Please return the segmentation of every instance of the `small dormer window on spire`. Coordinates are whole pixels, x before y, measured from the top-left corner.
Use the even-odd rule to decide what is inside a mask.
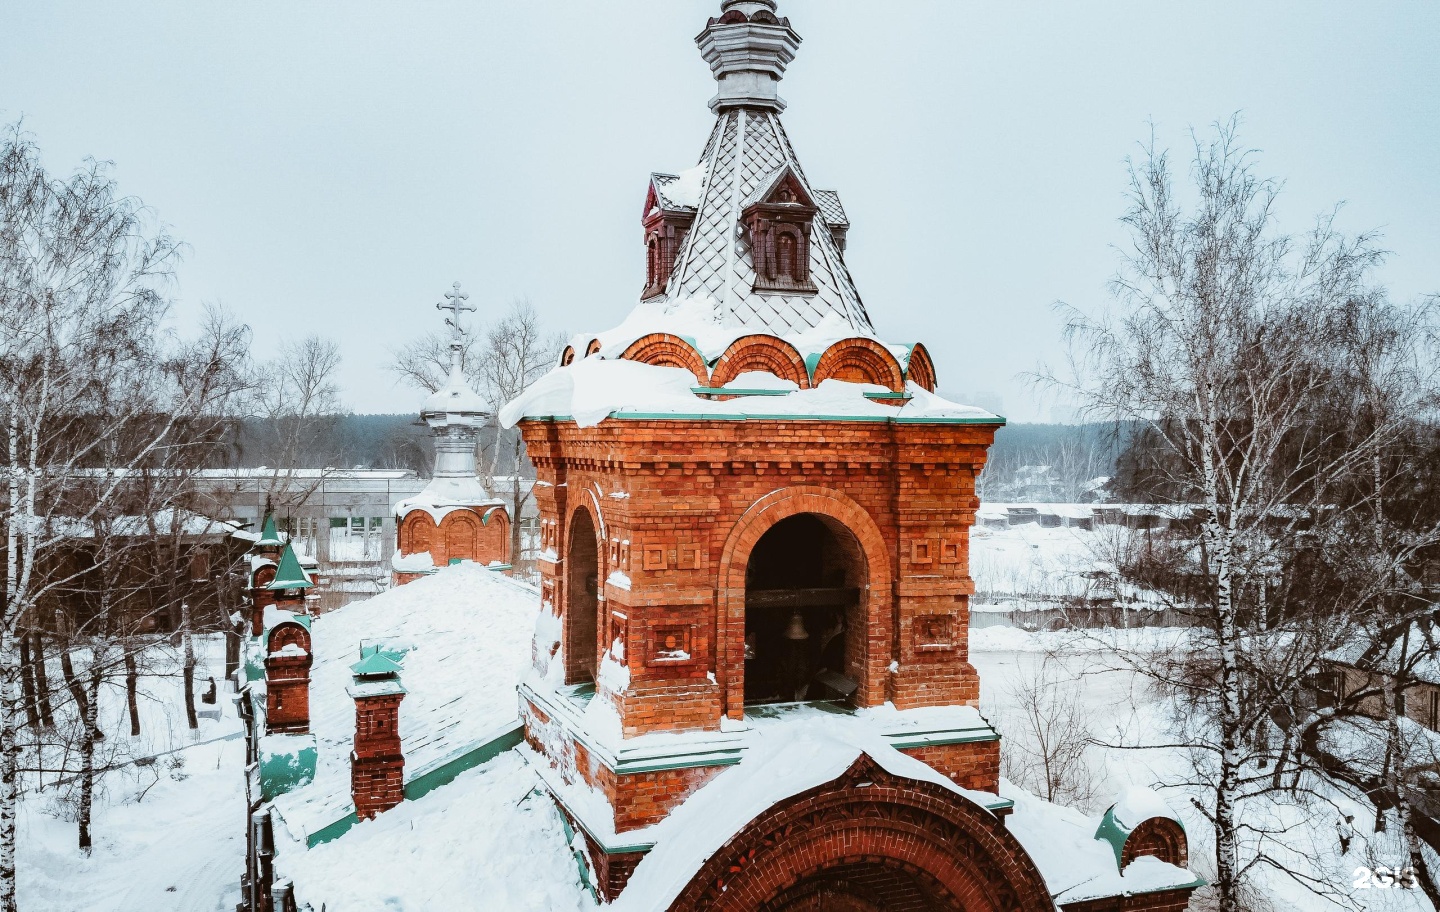
[[[690,182],[678,175],[654,174],[648,194],[642,224],[644,231],[646,251],[646,284],[641,297],[647,299],[664,293],[686,235],[694,221],[697,201],[690,198],[696,188],[689,186]]]
[[[807,294],[817,291],[810,274],[810,249],[813,226],[819,210],[795,173],[789,166],[784,166],[767,180],[763,181],[747,201],[742,214],[742,221],[750,244],[755,272],[755,290]]]

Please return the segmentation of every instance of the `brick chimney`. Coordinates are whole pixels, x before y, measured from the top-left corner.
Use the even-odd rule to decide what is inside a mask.
[[[399,730],[399,706],[406,692],[399,681],[400,665],[377,649],[351,667],[354,677],[349,693],[356,703],[356,728],[352,755],[352,796],[358,819],[368,819],[400,803],[403,798],[403,779],[404,761]]]
[[[269,631],[265,648],[266,712],[267,733],[309,733],[309,680],[312,661],[311,639],[306,616],[297,616],[292,620],[281,622]]]

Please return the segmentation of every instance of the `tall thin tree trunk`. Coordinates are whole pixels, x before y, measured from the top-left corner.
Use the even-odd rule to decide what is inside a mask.
[[[13,631],[6,625],[0,632],[0,912],[18,912],[16,892],[16,843],[18,800],[19,741],[17,729],[20,721],[18,677],[18,652]]]
[[[138,671],[136,658],[133,650],[128,642],[123,644],[127,706],[130,723],[130,733],[132,737],[138,736],[142,733],[138,707]]]
[[[87,701],[84,689],[75,672],[70,651],[70,643],[62,642],[59,646],[60,661],[63,679],[75,705],[77,714],[83,718],[86,713],[86,705]],[[55,612],[57,630],[64,630],[63,615],[58,607]]]
[[[38,707],[42,725],[47,728],[53,728],[55,724],[48,674],[48,662],[44,648],[44,634],[37,628],[30,633],[34,658],[33,670],[35,677]]]
[[[194,683],[196,663],[191,626],[191,616],[188,602],[181,601],[181,628],[183,652],[183,680],[185,691],[185,704],[187,723],[191,730],[198,729],[198,719],[195,706]]]
[[[81,739],[80,804],[78,815],[78,848],[88,856],[92,848],[92,821],[95,780],[96,776],[95,757],[96,743],[99,737],[98,716],[99,694],[106,657],[101,650],[97,649],[92,652],[91,672],[88,677],[88,693],[84,711]]]
[[[38,710],[38,704],[33,663],[28,637],[20,636],[18,640],[22,698],[24,704],[27,724],[33,729],[39,729],[41,725]]]

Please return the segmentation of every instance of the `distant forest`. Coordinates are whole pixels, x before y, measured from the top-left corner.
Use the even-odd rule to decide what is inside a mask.
[[[1141,499],[1126,480],[1134,474],[1125,470],[1133,454],[1127,453],[1134,433],[1129,426],[1093,423],[1081,425],[1053,424],[1010,424],[998,431],[981,483],[981,496],[991,501],[1071,501],[1096,499],[1096,479],[1112,478],[1109,499]],[[302,462],[308,467],[410,469],[424,476],[431,472],[433,459],[429,430],[414,414],[346,414],[315,419],[307,432]],[[242,421],[236,430],[228,462],[237,468],[275,464],[274,431],[264,419]],[[497,439],[493,424],[481,436],[485,450],[480,458],[481,472],[491,473],[490,455]],[[509,464],[493,466],[495,473],[510,474]],[[527,461],[520,469],[523,475],[533,474]],[[507,442],[513,431],[502,431]]]

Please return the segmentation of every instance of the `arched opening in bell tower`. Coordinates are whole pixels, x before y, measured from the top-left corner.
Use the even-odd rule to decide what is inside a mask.
[[[865,639],[864,594],[867,576],[865,554],[854,534],[834,517],[805,512],[780,520],[764,533],[751,551],[746,569],[744,695],[746,705],[849,700],[857,689]]]
[[[566,585],[565,650],[566,684],[589,683],[595,679],[598,645],[598,613],[599,557],[595,525],[587,509],[577,509],[572,518],[565,561]]]

